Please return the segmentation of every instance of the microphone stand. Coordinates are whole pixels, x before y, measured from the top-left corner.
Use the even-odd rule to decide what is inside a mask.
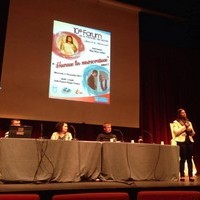
[[[148,134],[150,139],[150,143],[154,143],[153,140],[153,136],[151,132],[144,130],[145,131],[143,132]]]
[[[121,141],[124,142],[124,139],[122,131],[118,129],[114,129],[114,131],[119,132],[121,135]]]
[[[76,130],[74,126],[72,125],[69,126],[73,129],[74,135],[74,136],[73,140],[77,140],[76,135]]]
[[[40,135],[39,139],[44,139],[43,136],[43,123],[40,123]]]

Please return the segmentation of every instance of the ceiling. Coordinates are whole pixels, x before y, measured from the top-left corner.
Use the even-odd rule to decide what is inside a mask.
[[[179,17],[183,19],[188,20],[193,23],[199,23],[200,26],[200,1],[198,0],[183,0],[179,1],[175,0],[115,0],[118,2],[127,4],[140,7],[144,9],[146,10],[144,11],[150,11],[152,14],[153,12],[157,13],[170,15],[175,17]]]

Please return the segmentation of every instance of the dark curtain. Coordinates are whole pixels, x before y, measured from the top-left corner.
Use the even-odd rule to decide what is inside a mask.
[[[1,85],[1,78],[2,70],[3,56],[5,40],[6,35],[7,19],[8,17],[9,3],[11,1],[7,0],[1,0],[0,3],[0,87]]]
[[[151,142],[150,139],[155,143],[159,143],[163,140],[166,144],[170,144],[171,134],[169,124],[171,122],[176,118],[176,112],[178,108],[183,108],[186,110],[188,117],[193,124],[196,133],[195,140],[195,146],[194,159],[197,166],[199,165],[200,161],[199,155],[200,151],[198,148],[199,144],[199,122],[198,117],[200,113],[199,103],[200,91],[199,77],[200,57],[200,44],[197,32],[197,25],[187,21],[174,19],[164,19],[160,17],[141,14],[140,18],[140,93],[141,104],[140,112],[140,127],[143,135],[147,142]],[[146,136],[150,134],[150,138]]]
[[[165,141],[165,143],[170,143],[171,135],[169,128],[169,123],[175,119],[176,115],[176,110],[180,107],[185,108],[190,115],[192,108],[190,108],[191,104],[190,99],[192,95],[192,88],[189,87],[190,81],[189,81],[192,77],[192,71],[189,57],[190,57],[188,50],[184,49],[178,49],[168,46],[164,46],[159,44],[153,43],[145,43],[141,45],[141,57],[142,55],[141,64],[141,113],[141,128],[143,132],[147,131],[153,133],[153,138],[155,143],[160,143],[160,141]]]

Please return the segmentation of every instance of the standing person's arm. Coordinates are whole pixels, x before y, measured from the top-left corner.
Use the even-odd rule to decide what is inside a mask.
[[[185,133],[186,131],[186,126],[182,126],[179,122],[175,120],[173,123],[173,130],[175,137],[177,137],[184,133],[187,134]]]
[[[189,135],[193,137],[195,135],[195,131],[194,130],[191,122],[188,122],[188,124],[186,124],[186,129],[189,134]]]

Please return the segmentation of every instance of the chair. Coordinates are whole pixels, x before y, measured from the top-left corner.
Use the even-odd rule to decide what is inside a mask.
[[[139,191],[137,195],[137,200],[169,200],[189,200],[200,199],[200,192],[196,191]]]
[[[175,136],[173,130],[173,123],[170,123],[170,129],[172,138],[171,141],[171,145],[177,145],[177,143],[175,139]],[[193,171],[193,177],[197,172],[197,170],[193,159],[192,157]],[[188,174],[188,171],[187,162],[185,162],[185,174]]]
[[[40,200],[40,196],[36,194],[0,194],[0,200]]]
[[[122,192],[103,192],[101,193],[87,193],[71,194],[66,194],[54,195],[52,198],[52,200],[129,200],[129,196],[128,193]]]

